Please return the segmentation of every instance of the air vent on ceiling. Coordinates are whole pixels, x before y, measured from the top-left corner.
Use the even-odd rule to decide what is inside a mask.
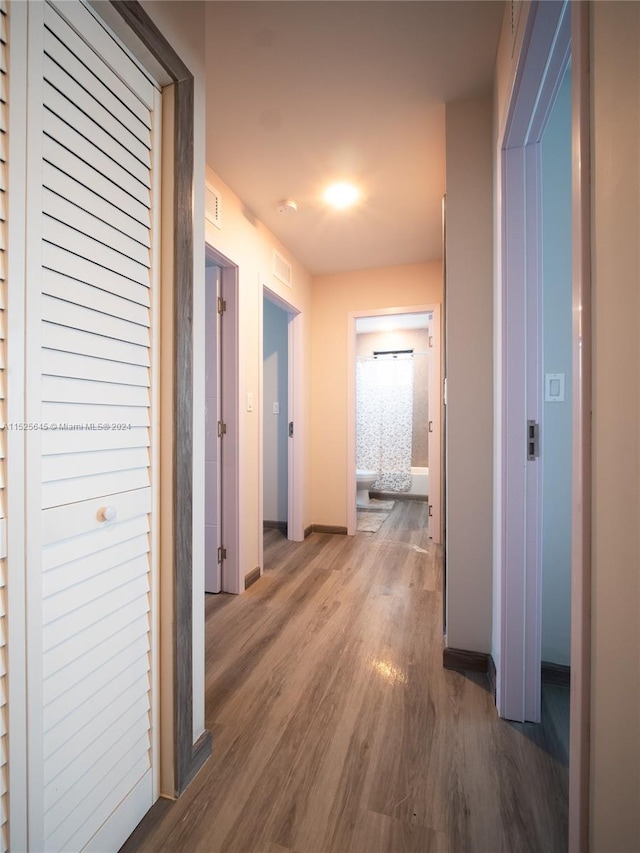
[[[292,287],[292,270],[291,266],[285,258],[274,249],[273,256],[273,275],[280,281],[289,287]]]
[[[222,228],[221,217],[221,194],[209,184],[206,184],[205,201],[205,214],[208,221],[220,229]]]

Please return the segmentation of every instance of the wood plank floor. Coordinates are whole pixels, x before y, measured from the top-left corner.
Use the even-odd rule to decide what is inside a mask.
[[[315,533],[303,543],[289,543],[278,530],[265,535],[265,575],[242,596],[208,596],[206,604],[206,718],[214,739],[213,756],[178,802],[159,801],[129,840],[122,851],[213,853],[392,853],[440,851],[444,853],[559,853],[567,848],[567,766],[561,726],[516,725],[498,719],[483,676],[471,677],[442,669],[442,596],[440,555],[426,535],[426,503],[398,501],[379,531],[350,537]],[[556,708],[562,697],[546,694],[546,706]]]

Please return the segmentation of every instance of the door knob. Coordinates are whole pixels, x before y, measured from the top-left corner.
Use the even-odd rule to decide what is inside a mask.
[[[115,506],[110,505],[102,508],[98,512],[98,519],[101,521],[112,521],[116,519],[117,514],[117,510]]]

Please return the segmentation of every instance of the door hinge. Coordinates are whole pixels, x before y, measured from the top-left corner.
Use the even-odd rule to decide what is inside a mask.
[[[527,460],[532,461],[539,457],[539,424],[534,420],[527,420]]]
[[[432,506],[430,503],[428,506],[428,517],[431,518],[432,516]]]
[[[225,547],[221,546],[219,546],[217,550],[217,560],[218,564],[223,563],[221,562],[227,558],[227,551]]]
[[[428,425],[428,431],[429,433],[433,433],[433,421],[431,420],[429,420]]]
[[[217,423],[217,434],[219,438],[226,434],[227,430],[227,426],[226,425],[223,421],[219,420]]]
[[[433,340],[433,336],[430,335],[428,339],[428,346],[429,348],[433,348],[434,345]]]
[[[290,438],[292,438],[294,434],[294,425],[293,421],[290,421],[288,427],[288,434]]]
[[[226,310],[227,307],[226,302],[222,297],[218,296],[217,299],[217,310],[218,314],[222,315]]]

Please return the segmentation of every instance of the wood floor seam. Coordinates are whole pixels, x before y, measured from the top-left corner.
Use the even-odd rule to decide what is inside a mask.
[[[123,848],[124,853],[445,853],[565,853],[567,844],[568,730],[563,715],[568,707],[566,688],[544,685],[542,726],[522,725],[499,720],[485,674],[448,671],[442,668],[442,552],[429,538],[427,506],[419,501],[397,501],[379,530],[350,537],[314,532],[301,543],[288,542],[279,529],[265,530],[264,575],[241,596],[206,596],[206,727],[213,732],[213,755],[179,801],[155,806]]]

